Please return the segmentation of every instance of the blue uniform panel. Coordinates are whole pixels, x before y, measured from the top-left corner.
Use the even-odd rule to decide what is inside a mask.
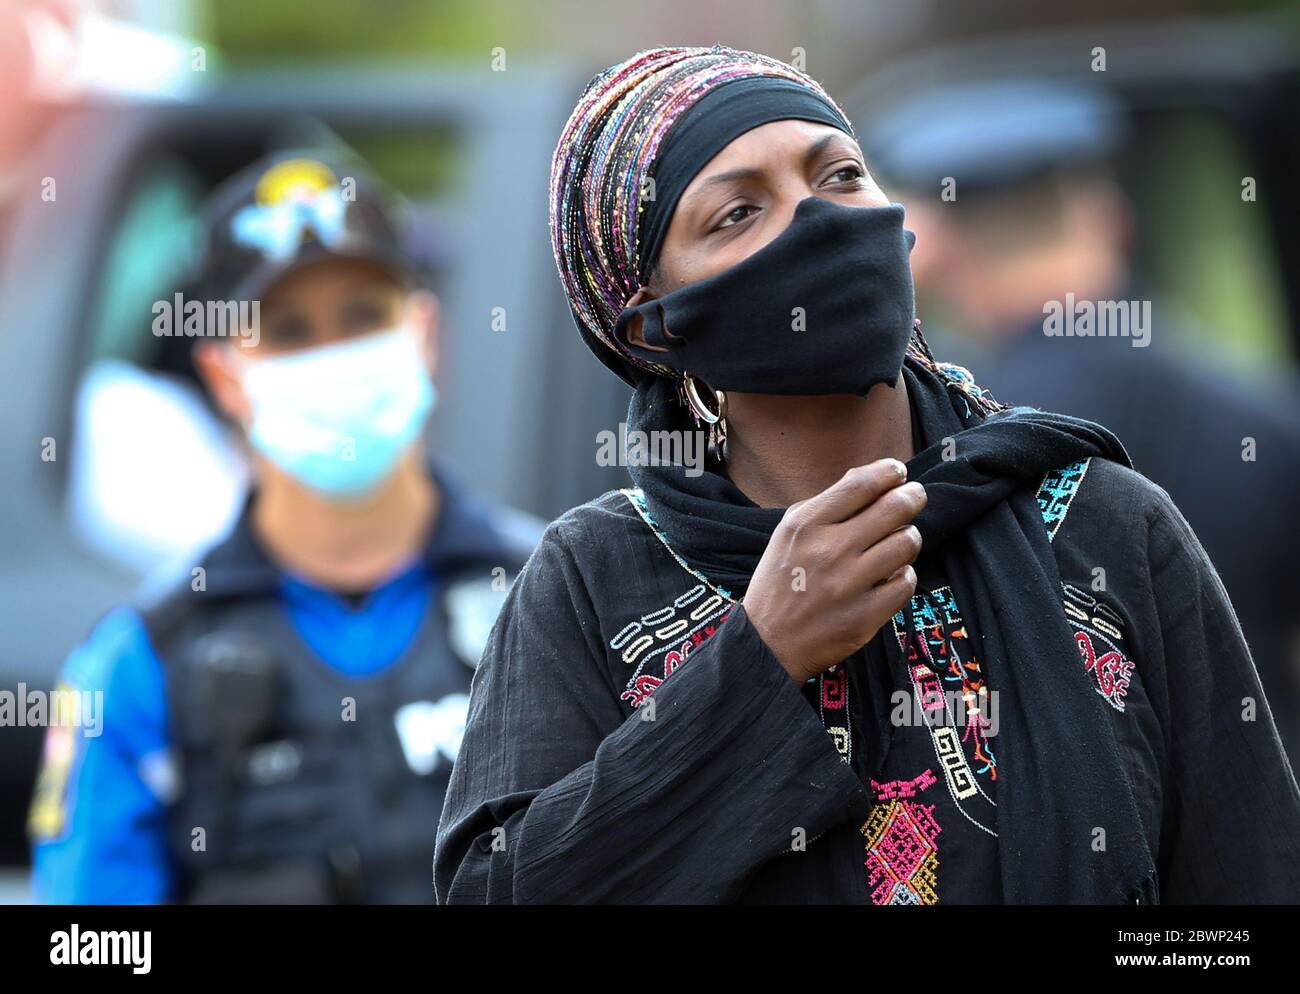
[[[336,595],[293,577],[285,577],[282,592],[295,628],[302,638],[325,663],[347,676],[360,677],[377,673],[396,662],[417,633],[432,595],[432,581],[427,569],[421,566],[407,571],[369,594],[360,608],[352,606]]]

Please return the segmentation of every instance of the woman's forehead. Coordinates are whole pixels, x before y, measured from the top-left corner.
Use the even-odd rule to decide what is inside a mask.
[[[712,158],[689,183],[682,196],[681,205],[693,196],[717,185],[745,178],[747,173],[761,172],[774,166],[784,167],[792,163],[801,165],[825,151],[842,150],[859,151],[858,143],[843,131],[823,123],[792,119],[771,122],[755,128],[731,141]]]

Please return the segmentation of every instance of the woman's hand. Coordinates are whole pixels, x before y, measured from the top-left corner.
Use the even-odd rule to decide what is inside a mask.
[[[868,642],[893,615],[902,608],[915,590],[916,577],[911,565],[921,549],[921,534],[911,522],[926,504],[926,493],[920,483],[905,483],[906,470],[901,461],[886,459],[850,469],[839,481],[816,496],[790,506],[771,537],[743,599],[746,613],[759,634],[798,685],[850,656]]]

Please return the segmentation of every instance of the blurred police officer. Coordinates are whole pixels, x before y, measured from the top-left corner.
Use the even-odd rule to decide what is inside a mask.
[[[1294,370],[1245,385],[1208,357],[1191,358],[1177,347],[1189,319],[1143,284],[1129,263],[1133,211],[1109,164],[1125,139],[1124,109],[1099,86],[1024,78],[922,88],[877,118],[868,141],[872,166],[906,196],[909,224],[919,235],[911,263],[917,282],[933,288],[951,323],[926,327],[942,353],[972,368],[983,386],[1002,402],[1034,405],[1099,421],[1119,434],[1139,471],[1167,490],[1193,525],[1228,589],[1293,765],[1300,761],[1300,620],[1292,559],[1300,536],[1293,495],[1300,484],[1300,419]],[[1045,335],[1045,303],[1068,300],[1153,302],[1142,340],[1116,336],[1066,337]],[[943,199],[946,177],[955,180],[954,198]],[[1242,458],[1247,439],[1256,447],[1252,462]]]
[[[171,590],[109,614],[66,662],[64,687],[105,693],[101,734],[90,737],[73,728],[51,728],[31,816],[37,899],[54,902],[431,902],[431,864],[438,817],[465,720],[471,674],[509,582],[536,537],[510,513],[489,508],[466,493],[425,457],[423,431],[435,398],[437,303],[402,248],[401,217],[389,195],[353,165],[291,153],[260,162],[229,180],[213,195],[206,218],[206,257],[196,285],[204,302],[259,302],[238,330],[206,328],[192,356],[201,378],[221,412],[243,429],[258,481],[235,528]]]

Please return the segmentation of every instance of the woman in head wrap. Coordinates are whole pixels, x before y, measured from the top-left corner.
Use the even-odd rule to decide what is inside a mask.
[[[1300,900],[1300,797],[1232,609],[1202,548],[1166,495],[1131,469],[1119,440],[1098,424],[993,402],[963,369],[934,361],[915,322],[904,217],[871,180],[848,120],[815,82],[785,63],[717,46],[649,50],[596,76],[584,92],[554,153],[551,196],[553,252],[581,334],[599,358],[633,387],[628,437],[675,442],[676,461],[627,455],[635,487],[596,499],[555,521],[513,588],[476,675],[469,719],[439,831],[434,883],[439,900],[453,902],[839,902],[883,904]],[[704,465],[690,442],[703,436]]]

